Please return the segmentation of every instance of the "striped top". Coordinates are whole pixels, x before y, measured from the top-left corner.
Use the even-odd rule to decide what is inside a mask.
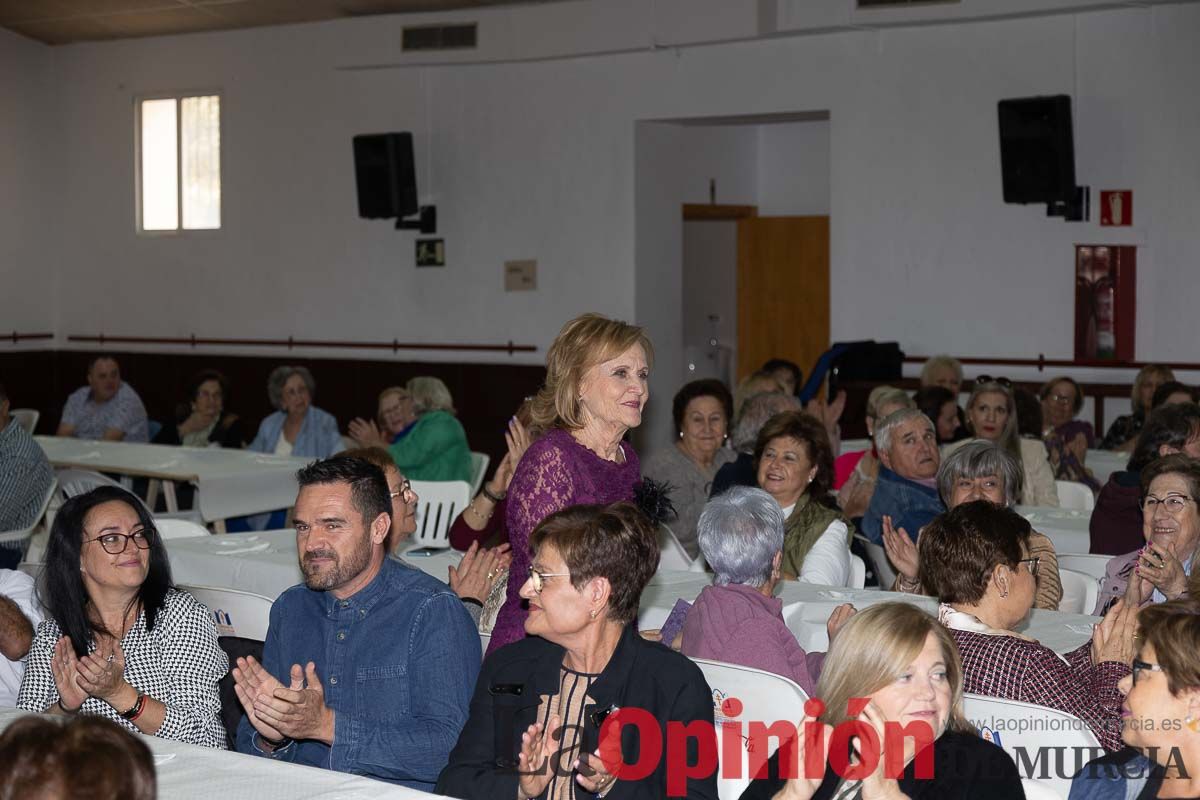
[[[553,775],[545,796],[549,800],[572,800],[574,795],[575,773],[573,764],[579,756],[580,738],[585,722],[584,713],[588,700],[587,693],[599,675],[576,672],[563,666],[561,670],[559,691],[557,695],[542,695],[537,718],[546,730],[551,716],[557,714],[561,722],[562,739],[558,757],[559,764],[553,766]]]
[[[16,419],[12,418],[4,429],[0,431],[0,532],[21,530],[33,524],[52,481],[54,473],[43,450],[25,430]]]

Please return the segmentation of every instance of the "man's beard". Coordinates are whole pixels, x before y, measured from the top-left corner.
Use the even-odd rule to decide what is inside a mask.
[[[313,551],[305,553],[301,565],[307,587],[315,591],[326,591],[338,588],[350,582],[367,568],[371,557],[371,546],[369,537],[364,536],[358,546],[348,554],[344,563],[333,549]],[[321,568],[315,567],[310,561],[316,558],[331,558],[332,563]]]

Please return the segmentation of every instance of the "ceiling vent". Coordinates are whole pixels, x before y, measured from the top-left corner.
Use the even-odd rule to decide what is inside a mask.
[[[857,0],[857,7],[861,9],[864,8],[896,8],[915,7],[925,5],[935,5],[958,4],[962,0]]]
[[[402,50],[407,51],[423,51],[465,49],[471,49],[477,47],[477,23],[404,27],[402,37]]]

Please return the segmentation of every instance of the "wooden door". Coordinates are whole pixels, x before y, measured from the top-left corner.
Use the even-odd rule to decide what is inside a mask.
[[[770,357],[788,358],[802,368],[806,379],[817,358],[830,346],[829,220],[828,216],[756,217],[738,220],[737,306],[738,310],[737,376],[739,380],[757,369]]]

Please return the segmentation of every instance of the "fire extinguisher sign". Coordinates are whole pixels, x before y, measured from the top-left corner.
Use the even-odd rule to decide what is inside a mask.
[[[1132,190],[1101,190],[1100,195],[1100,226],[1132,226],[1133,217]]]

